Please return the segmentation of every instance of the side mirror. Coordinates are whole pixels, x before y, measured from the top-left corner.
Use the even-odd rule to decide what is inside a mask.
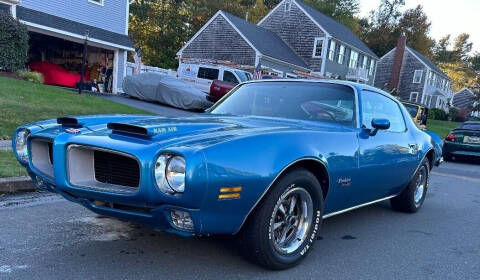
[[[372,119],[372,120],[371,124],[373,128],[370,132],[371,137],[372,136],[374,136],[377,134],[378,130],[386,130],[390,128],[390,121],[387,119]]]

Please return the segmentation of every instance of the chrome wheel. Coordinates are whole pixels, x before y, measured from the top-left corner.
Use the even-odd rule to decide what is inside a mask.
[[[427,176],[428,176],[426,167],[424,166],[423,165],[419,171],[418,176],[416,180],[416,188],[414,194],[414,201],[417,208],[420,204],[424,195],[427,183]]]
[[[307,190],[299,187],[294,187],[286,190],[282,195],[275,206],[270,223],[270,228],[269,233],[274,246],[277,251],[282,254],[289,254],[297,250],[303,243],[306,240],[308,232],[312,223],[313,215],[313,203],[310,195]]]

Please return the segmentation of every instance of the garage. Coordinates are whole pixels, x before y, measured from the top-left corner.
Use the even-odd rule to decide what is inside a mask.
[[[17,6],[15,13],[17,18],[26,25],[30,35],[29,58],[28,66],[31,70],[43,73],[46,84],[72,88],[78,87],[80,80],[85,40],[87,44],[87,51],[84,76],[84,85],[83,89],[115,94],[121,92],[123,79],[126,74],[127,51],[134,51],[133,44],[128,35],[113,32],[93,26],[20,6]]]
[[[79,43],[55,37],[33,32],[30,32],[30,38],[29,61],[28,66],[34,71],[42,72],[46,84],[68,87],[77,87],[80,80],[84,45]],[[87,52],[84,76],[84,89],[110,93],[113,91],[113,77],[114,51],[93,46],[87,46]]]

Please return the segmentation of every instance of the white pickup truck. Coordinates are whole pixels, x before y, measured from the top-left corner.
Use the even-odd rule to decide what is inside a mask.
[[[192,84],[198,89],[209,94],[211,85],[214,80],[218,80],[238,84],[252,79],[252,74],[246,71],[233,68],[226,66],[220,65],[202,64],[184,63],[180,63],[177,73],[178,77],[184,81]]]

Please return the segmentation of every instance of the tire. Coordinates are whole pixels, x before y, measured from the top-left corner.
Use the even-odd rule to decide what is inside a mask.
[[[317,238],[321,226],[323,207],[323,197],[320,184],[315,176],[310,172],[304,169],[295,169],[283,175],[274,184],[264,197],[247,221],[241,233],[243,251],[247,258],[268,269],[277,270],[285,269],[295,266],[308,254]],[[292,197],[295,197],[293,212],[291,207],[281,207],[285,205],[292,205]]]
[[[422,206],[424,202],[428,188],[430,171],[430,165],[428,159],[424,159],[421,164],[414,176],[407,186],[399,195],[395,197],[390,200],[392,208],[395,210],[408,213],[416,213]]]

